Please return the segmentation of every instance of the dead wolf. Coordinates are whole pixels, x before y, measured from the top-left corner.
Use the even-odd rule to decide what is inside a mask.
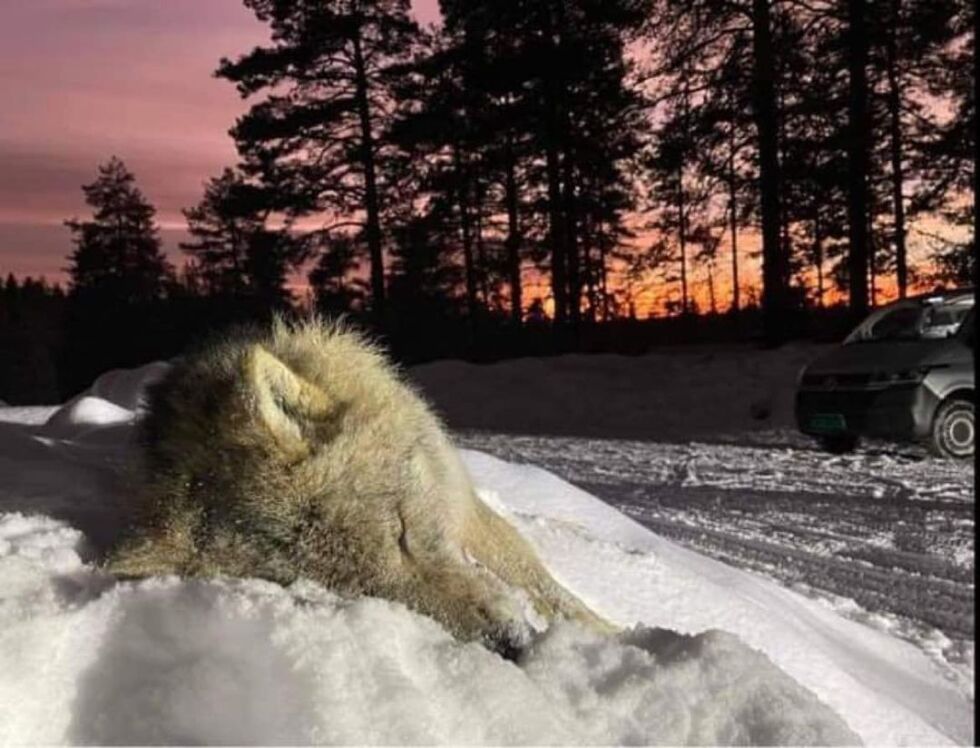
[[[315,321],[293,324],[277,321],[270,330],[235,335],[182,358],[148,394],[148,413],[141,426],[144,460],[136,519],[107,559],[108,570],[125,577],[156,575],[261,577],[284,584],[306,577],[342,594],[376,596],[398,601],[434,618],[461,640],[479,640],[497,651],[510,652],[527,642],[532,624],[566,617],[606,631],[610,627],[554,580],[519,533],[478,498],[465,469],[439,420],[372,343],[341,324]]]

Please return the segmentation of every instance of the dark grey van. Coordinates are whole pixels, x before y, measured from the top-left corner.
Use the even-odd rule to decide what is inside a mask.
[[[970,458],[974,453],[974,316],[974,294],[972,289],[907,298],[876,310],[849,335],[841,346],[811,363],[801,372],[796,399],[796,421],[801,432],[814,436],[830,451],[843,452],[853,449],[861,436],[925,443],[935,454],[956,458]]]

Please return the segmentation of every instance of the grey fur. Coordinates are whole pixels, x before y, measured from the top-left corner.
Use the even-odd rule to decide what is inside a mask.
[[[478,639],[501,651],[525,643],[529,630],[526,602],[545,621],[567,616],[602,630],[610,628],[552,578],[523,537],[476,496],[470,480],[442,425],[418,395],[400,379],[379,350],[342,325],[315,321],[293,326],[277,321],[269,331],[238,335],[182,359],[152,392],[144,428],[145,458],[137,519],[108,559],[108,568],[118,575],[257,576],[285,584],[307,577],[341,593],[374,595],[402,602],[437,619],[461,640]]]

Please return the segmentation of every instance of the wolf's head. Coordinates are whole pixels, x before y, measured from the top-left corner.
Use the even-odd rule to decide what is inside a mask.
[[[312,578],[339,592],[371,594],[398,600],[434,616],[462,638],[480,638],[507,649],[523,636],[527,626],[515,588],[523,586],[532,599],[546,581],[524,581],[529,571],[547,575],[514,530],[478,501],[456,453],[437,419],[370,343],[344,327],[311,322],[294,328],[278,322],[269,333],[236,335],[183,358],[151,393],[144,427],[145,477],[140,518],[109,561],[112,571],[133,577],[155,574],[259,576],[287,584],[300,577]]]

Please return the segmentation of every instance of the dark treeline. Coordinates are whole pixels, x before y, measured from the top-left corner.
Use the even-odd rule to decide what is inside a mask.
[[[326,314],[348,314],[383,337],[403,361],[449,356],[480,358],[581,349],[637,351],[659,341],[753,337],[772,345],[802,334],[834,334],[882,300],[929,284],[968,284],[974,272],[975,15],[972,2],[950,0],[442,0],[443,26],[422,30],[412,19],[408,0],[243,0],[271,30],[271,43],[220,63],[215,74],[237,87],[249,107],[231,128],[241,161],[206,183],[200,203],[184,210],[190,235],[179,272],[163,256],[151,206],[122,162],[112,158],[84,190],[93,217],[66,222],[74,241],[68,293],[8,281],[0,310],[0,335],[10,338],[35,296],[47,328],[36,343],[18,343],[21,363],[45,354],[53,363],[59,395],[76,391],[101,370],[173,354],[203,330],[308,307]],[[665,303],[670,318],[640,322],[651,288]]]
[[[62,328],[66,298],[62,288],[47,285],[44,281],[28,278],[19,283],[11,274],[5,279],[0,279],[0,401],[11,404],[55,402],[60,391],[56,356],[62,341]]]

